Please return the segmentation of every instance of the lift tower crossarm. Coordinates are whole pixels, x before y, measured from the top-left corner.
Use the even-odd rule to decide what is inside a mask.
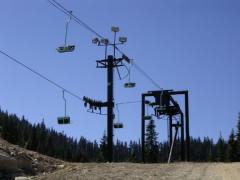
[[[85,105],[89,104],[90,107],[96,107],[101,108],[102,107],[106,107],[109,105],[107,104],[109,103],[105,102],[94,100],[90,98],[84,96],[83,99],[83,100],[85,103]]]
[[[97,68],[108,68],[109,64],[110,66],[109,61],[109,59],[102,59],[104,60],[99,60],[95,61],[97,62]],[[124,60],[123,58],[113,59],[113,58],[114,57],[110,56],[107,58],[111,57],[112,57],[112,58],[113,68],[117,67],[124,66],[122,61]]]

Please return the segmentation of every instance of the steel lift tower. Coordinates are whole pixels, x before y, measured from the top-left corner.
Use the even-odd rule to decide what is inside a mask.
[[[119,37],[118,41],[117,43],[116,36],[117,32],[119,32],[119,28],[117,27],[112,27],[111,29],[114,34],[114,39],[113,43],[110,43],[109,40],[104,38],[102,39],[95,38],[91,41],[95,44],[99,46],[104,46],[105,48],[105,58],[100,60],[96,60],[97,66],[97,68],[103,68],[107,69],[107,101],[105,102],[98,101],[85,97],[83,99],[85,102],[85,106],[89,105],[90,109],[93,112],[98,109],[100,110],[100,115],[101,113],[101,108],[106,107],[107,109],[107,144],[108,158],[108,162],[112,162],[113,160],[113,128],[123,128],[123,125],[120,123],[116,123],[114,124],[115,115],[114,114],[114,106],[115,106],[113,90],[114,84],[114,79],[113,77],[114,73],[114,69],[118,69],[117,70],[119,77],[120,77],[119,69],[118,68],[123,66],[127,66],[122,62],[125,62],[129,64],[131,63],[131,61],[127,56],[123,54],[121,58],[116,58],[116,53],[117,45],[121,45],[127,42],[127,38],[125,37]],[[113,47],[113,55],[107,55],[107,51],[109,46]],[[127,87],[134,87],[136,83],[133,83],[129,82],[128,84],[127,82]]]
[[[97,60],[97,68],[106,68],[107,70],[107,133],[108,157],[108,161],[111,162],[112,162],[113,158],[113,126],[114,114],[113,110],[114,106],[113,87],[113,72],[114,68],[119,68],[117,67],[123,66],[123,60],[124,60],[128,61],[123,57],[121,58],[117,58],[117,59],[112,56],[108,56],[108,58],[103,60]]]

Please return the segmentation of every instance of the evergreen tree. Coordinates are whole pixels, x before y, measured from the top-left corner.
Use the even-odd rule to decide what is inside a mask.
[[[217,161],[220,162],[224,162],[226,159],[225,144],[225,142],[223,138],[222,137],[221,133],[220,132],[220,136],[216,145],[217,151]]]
[[[146,153],[146,160],[149,162],[155,163],[158,162],[158,154],[159,152],[157,138],[158,134],[156,133],[155,128],[154,120],[150,120],[148,125],[146,129],[146,151],[145,149]]]
[[[106,161],[107,159],[107,150],[108,152],[107,147],[107,139],[106,132],[105,130],[102,138],[100,142],[100,153],[98,159],[100,161]]]
[[[130,151],[130,159],[128,159],[132,162],[137,162],[138,161],[137,158],[137,151],[136,144],[133,142],[131,140],[129,145]]]
[[[211,139],[209,143],[208,152],[207,157],[207,161],[210,162],[214,161],[213,154],[213,148],[214,144],[213,146],[213,140]]]
[[[207,162],[205,161],[211,161],[212,157],[212,144],[211,140],[207,137],[204,137],[204,139],[202,143],[201,150],[201,158],[200,156],[201,161]]]
[[[96,161],[103,162],[107,160],[107,137],[105,131],[99,145],[96,141],[89,141],[82,136],[78,142],[77,140],[66,136],[66,134],[58,132],[52,129],[48,129],[45,125],[43,120],[41,123],[32,125],[24,117],[20,118],[13,114],[9,114],[0,110],[0,123],[1,131],[0,136],[11,143],[16,144],[22,147],[45,154],[50,156],[68,161],[81,162],[85,162],[89,161],[94,162]],[[239,113],[236,136],[232,130],[228,142],[225,142],[221,135],[216,145],[211,138],[206,137],[202,140],[199,138],[190,138],[191,154],[191,161],[227,161],[240,161],[240,114]],[[166,162],[168,157],[169,149],[168,141],[157,143],[157,134],[155,131],[155,125],[153,120],[148,123],[146,134],[146,160],[149,162]],[[130,143],[124,142],[118,140],[114,146],[114,161],[121,162],[141,162],[141,142],[130,141]],[[173,156],[175,161],[179,161],[180,145],[180,141],[176,140],[176,147]]]
[[[240,112],[238,115],[237,128],[236,139],[237,153],[237,161],[240,161]]]
[[[228,161],[233,162],[237,161],[237,144],[235,138],[234,130],[232,129],[231,133],[229,137],[228,144],[227,155]]]

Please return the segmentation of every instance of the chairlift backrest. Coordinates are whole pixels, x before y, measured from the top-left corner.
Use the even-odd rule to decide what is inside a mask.
[[[115,129],[118,129],[123,128],[123,123],[115,123],[114,126]]]
[[[144,120],[152,120],[152,116],[144,116]]]
[[[126,83],[124,85],[125,88],[134,88],[136,85],[136,83],[130,82]]]
[[[70,124],[70,117],[69,116],[65,116],[63,117],[58,117],[58,118],[57,121],[58,119],[58,124]]]

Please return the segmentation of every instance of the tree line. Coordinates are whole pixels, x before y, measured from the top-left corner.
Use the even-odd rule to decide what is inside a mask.
[[[83,137],[76,139],[68,136],[62,132],[58,132],[53,129],[50,129],[45,126],[44,121],[38,124],[32,124],[27,121],[24,116],[20,118],[13,114],[0,110],[0,136],[11,143],[18,145],[27,149],[31,150],[53,157],[72,162],[107,162],[107,137],[105,131],[99,143],[95,140],[91,141]],[[208,137],[202,138],[204,139],[191,137],[190,142],[190,147],[191,161],[200,162],[231,162],[240,161],[240,114],[237,123],[237,131],[232,130],[227,141],[223,139],[221,135],[216,143]],[[169,148],[169,142],[158,142],[158,135],[155,130],[155,125],[153,120],[149,120],[146,130],[146,150],[145,148],[147,162],[155,163],[160,162],[166,162],[168,158]],[[118,140],[114,143],[114,162],[141,162],[141,141],[135,141],[125,142]],[[180,139],[176,139],[172,157],[173,161],[180,161]]]

